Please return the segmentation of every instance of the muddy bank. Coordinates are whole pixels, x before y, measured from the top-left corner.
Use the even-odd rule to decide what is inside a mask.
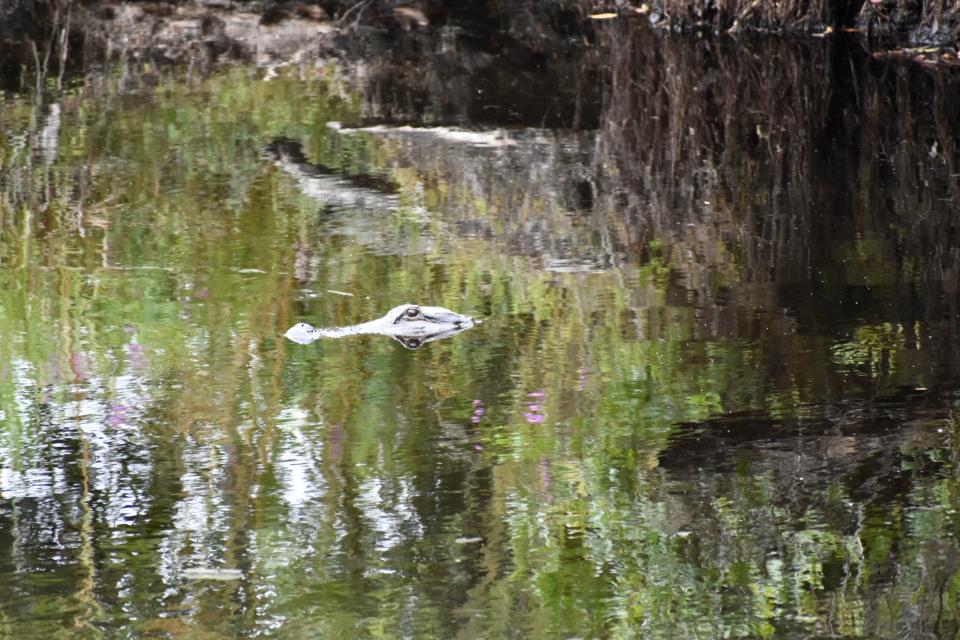
[[[158,63],[182,63],[202,67],[221,62],[250,62],[262,65],[307,62],[340,56],[356,60],[390,57],[399,60],[415,60],[420,54],[477,52],[477,59],[469,66],[482,66],[492,56],[510,55],[513,64],[543,66],[552,58],[588,44],[592,31],[587,5],[575,0],[560,0],[524,8],[495,2],[460,5],[436,2],[402,6],[368,0],[357,2],[237,2],[214,0],[179,2],[118,2],[99,0],[83,3],[72,0],[25,0],[15,3],[0,3],[0,79],[7,88],[21,88],[55,79],[102,62],[128,60]]]
[[[82,4],[67,0],[25,0],[15,4],[0,4],[0,80],[10,88],[44,82],[87,69],[100,63],[121,60],[155,63],[181,63],[202,67],[222,61],[239,61],[269,64],[304,61],[319,57],[338,29],[321,7],[308,4],[287,3],[281,12],[266,4],[203,2],[176,3],[156,2],[94,2]]]
[[[647,23],[664,30],[698,30],[716,33],[769,32],[803,32],[832,38],[845,31],[859,33],[866,46],[880,55],[904,56],[926,64],[957,64],[956,44],[960,30],[960,9],[937,0],[913,4],[900,0],[815,0],[811,2],[763,3],[755,0],[695,3],[667,0],[604,3],[597,0],[559,0],[517,3],[495,0],[467,3],[426,0],[402,5],[382,0],[298,2],[206,0],[183,2],[134,2],[55,0],[25,0],[0,4],[0,81],[9,88],[38,85],[105,61],[123,59],[161,63],[178,62],[203,67],[223,61],[243,61],[266,65],[339,57],[357,60],[401,60],[398,84],[406,74],[418,74],[422,56],[475,54],[473,62],[461,70],[471,74],[495,56],[518,68],[547,68],[597,44],[597,30],[612,20],[639,27]],[[934,50],[904,49],[920,44],[937,45]]]

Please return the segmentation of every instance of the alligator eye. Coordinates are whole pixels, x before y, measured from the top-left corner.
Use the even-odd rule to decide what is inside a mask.
[[[420,315],[420,311],[417,307],[412,307],[407,309],[405,313],[406,317],[411,318],[415,318]]]

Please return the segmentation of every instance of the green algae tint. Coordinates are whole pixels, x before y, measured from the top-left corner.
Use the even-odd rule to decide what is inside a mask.
[[[757,54],[770,65],[737,77],[746,49],[664,39],[645,32],[607,42],[604,118],[564,128],[506,127],[428,109],[390,121],[405,105],[326,68],[225,69],[206,77],[131,72],[105,75],[56,98],[5,97],[0,114],[0,634],[12,637],[540,638],[947,637],[957,633],[960,584],[956,271],[957,123],[947,111],[958,88],[911,75],[910,68],[836,64],[837,74],[856,74],[858,93],[826,90],[850,78],[795,73],[797,92],[783,89],[785,71],[825,63],[827,42]],[[283,337],[297,321],[328,327],[365,323],[404,303],[440,306],[484,320],[469,331],[410,350],[384,336],[355,336],[300,345]],[[911,96],[931,101],[905,124],[896,105]],[[676,82],[651,81],[658,68]]]

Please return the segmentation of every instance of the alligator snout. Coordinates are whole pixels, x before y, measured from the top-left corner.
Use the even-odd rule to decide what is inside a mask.
[[[454,325],[459,328],[471,328],[480,322],[469,316],[462,316],[453,321]]]

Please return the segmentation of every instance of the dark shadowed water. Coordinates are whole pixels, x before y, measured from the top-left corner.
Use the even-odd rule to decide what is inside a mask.
[[[875,61],[855,43],[677,41],[620,23],[600,32],[595,46],[548,59],[512,61],[448,47],[414,71],[404,60],[372,62],[356,75],[334,67],[228,68],[206,77],[131,67],[104,73],[51,98],[6,95],[0,114],[0,636],[19,638],[948,638],[960,633],[960,221],[959,78],[903,63]],[[437,305],[484,319],[479,326],[413,350],[384,336],[356,336],[301,345],[283,338],[295,322],[337,327],[364,322],[406,302]]]

